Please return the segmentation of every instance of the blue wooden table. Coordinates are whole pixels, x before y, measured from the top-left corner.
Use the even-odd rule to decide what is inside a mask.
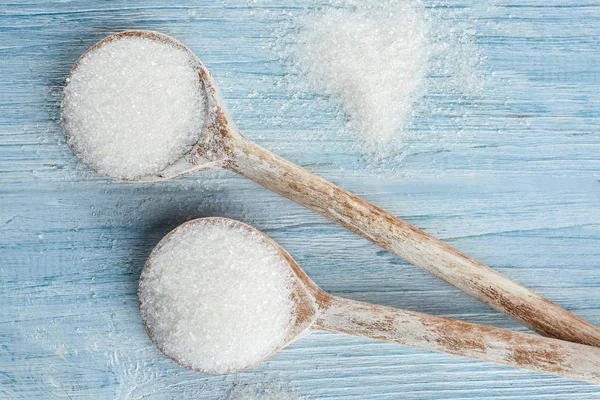
[[[208,376],[185,370],[161,355],[151,344],[139,320],[136,289],[140,269],[153,246],[171,229],[190,218],[222,215],[254,225],[283,245],[318,284],[336,295],[514,329],[517,324],[442,282],[310,212],[228,172],[207,172],[160,184],[121,184],[99,177],[78,162],[64,144],[58,118],[61,86],[75,59],[91,44],[115,31],[134,28],[154,29],[174,36],[194,50],[214,74],[235,121],[254,141],[375,203],[528,286],[594,324],[600,325],[600,6],[596,0],[448,1],[473,26],[486,62],[486,84],[480,97],[459,104],[450,94],[430,93],[430,101],[442,111],[416,121],[417,137],[409,143],[405,159],[379,168],[367,167],[347,136],[335,134],[344,123],[331,102],[315,92],[295,96],[286,89],[283,66],[271,49],[271,31],[317,3],[300,1],[115,1],[3,0],[0,6],[0,399],[223,399],[235,385],[279,385],[312,399],[600,399],[600,387],[430,352],[334,334],[314,334],[291,345],[269,361],[246,372],[225,376]]]

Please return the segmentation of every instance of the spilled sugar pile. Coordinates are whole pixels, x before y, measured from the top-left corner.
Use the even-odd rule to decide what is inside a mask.
[[[384,155],[392,153],[411,135],[410,126],[416,112],[422,107],[418,104],[429,91],[445,91],[459,96],[477,93],[482,83],[478,70],[481,62],[480,52],[474,44],[468,27],[453,20],[449,10],[426,9],[419,1],[388,0],[384,1],[342,1],[330,0],[329,5],[294,18],[291,26],[275,34],[278,49],[287,66],[294,86],[303,86],[297,81],[306,81],[310,89],[330,95],[347,116],[349,129],[363,152]]]
[[[390,141],[412,113],[411,103],[423,94],[427,55],[427,26],[420,8],[409,5],[395,10],[356,10],[330,9],[311,15],[305,20],[300,38],[301,46],[296,56],[298,62],[306,72],[311,84],[336,98],[351,118],[352,130],[367,149],[374,149]]]
[[[63,127],[68,143],[83,161],[98,172],[116,178],[133,179],[157,173],[186,154],[197,140],[203,126],[205,115],[205,95],[198,74],[194,56],[184,49],[155,39],[127,36],[104,43],[89,52],[80,60],[64,88],[61,112]]]
[[[222,373],[247,367],[264,359],[276,348],[284,343],[286,330],[294,315],[294,306],[291,300],[291,278],[288,265],[275,246],[256,231],[231,220],[200,219],[181,225],[162,241],[154,250],[140,280],[139,298],[142,317],[156,346],[180,364],[207,372]]]

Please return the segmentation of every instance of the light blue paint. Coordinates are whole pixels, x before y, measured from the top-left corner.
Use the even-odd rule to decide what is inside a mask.
[[[2,1],[0,13],[0,398],[55,399],[145,398],[222,399],[234,383],[282,383],[314,399],[599,399],[600,387],[372,341],[330,334],[315,334],[297,342],[260,367],[232,376],[207,376],[184,370],[160,355],[149,342],[138,318],[136,282],[144,259],[161,237],[181,222],[200,216],[221,215],[251,223],[283,244],[322,288],[347,297],[511,328],[516,324],[456,290],[317,216],[241,178],[225,172],[205,173],[158,185],[120,184],[103,180],[78,163],[63,143],[57,119],[61,84],[76,58],[89,46],[110,33],[127,28],[148,28],[171,34],[191,47],[214,73],[235,121],[249,136],[266,147],[359,194],[476,257],[600,326],[600,7],[596,1],[455,1],[449,7],[464,7],[463,18],[471,18],[491,75],[482,96],[464,105],[449,107],[469,115],[457,120],[446,112],[417,121],[415,128],[423,134],[413,141],[404,162],[381,169],[365,168],[347,138],[335,135],[342,122],[327,99],[315,94],[292,98],[279,83],[283,68],[269,49],[270,30],[308,6],[302,1],[161,2],[161,1]],[[431,93],[433,103],[444,107],[456,101],[452,95]]]

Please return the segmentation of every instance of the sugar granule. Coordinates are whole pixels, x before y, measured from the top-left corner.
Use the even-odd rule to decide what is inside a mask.
[[[481,88],[480,66],[482,59],[481,53],[473,40],[473,31],[463,15],[435,2],[427,2],[428,8],[419,0],[327,0],[305,10],[295,12],[288,22],[274,32],[274,45],[286,68],[288,85],[295,95],[307,90],[326,94],[337,103],[347,120],[347,126],[340,130],[352,133],[360,153],[373,155],[375,159],[399,155],[427,123],[414,127],[415,116],[424,122],[449,104],[460,103],[461,98],[477,94]],[[461,110],[450,110],[448,114],[455,114]]]
[[[290,297],[292,277],[288,264],[275,246],[258,233],[229,220],[217,223],[210,219],[199,219],[179,227],[153,251],[140,283],[139,299],[142,316],[154,342],[164,353],[186,366],[208,372],[222,373],[243,368],[259,362],[284,343],[286,332],[296,310]]]
[[[158,173],[186,154],[197,140],[201,132],[206,114],[204,89],[198,77],[198,69],[193,55],[184,49],[159,40],[142,37],[126,36],[106,42],[89,52],[82,58],[69,78],[64,90],[61,111],[63,126],[68,143],[77,155],[89,166],[104,175],[122,179],[134,179]]]
[[[424,93],[428,56],[428,27],[421,7],[411,2],[392,8],[362,8],[344,9],[330,8],[309,14],[302,22],[298,40],[299,44],[295,56],[296,61],[306,73],[310,84],[335,98],[350,117],[351,130],[367,151],[375,151],[391,141],[399,129],[404,128],[412,113],[412,102]]]
[[[274,384],[257,386],[255,385],[236,386],[229,392],[227,400],[304,400],[305,398],[293,392],[285,390],[284,388]]]

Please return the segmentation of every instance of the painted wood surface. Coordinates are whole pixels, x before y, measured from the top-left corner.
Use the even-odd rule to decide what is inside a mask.
[[[409,141],[405,159],[379,167],[367,166],[347,136],[337,133],[344,122],[328,99],[316,93],[293,94],[286,90],[283,66],[272,49],[271,30],[318,3],[295,1],[160,2],[37,1],[0,3],[0,398],[81,399],[222,399],[234,385],[272,383],[314,399],[600,399],[598,386],[337,334],[314,334],[298,341],[258,368],[230,376],[206,376],[182,369],[161,355],[151,344],[142,327],[137,307],[136,284],[145,258],[162,236],[181,222],[201,216],[223,216],[238,219],[263,230],[286,248],[317,284],[334,295],[521,330],[515,323],[431,276],[308,211],[244,179],[228,172],[208,172],[160,184],[120,184],[100,178],[77,162],[64,143],[57,118],[61,84],[75,60],[91,44],[115,31],[135,28],[154,29],[174,36],[195,51],[216,77],[233,119],[252,140],[375,203],[531,288],[596,325],[600,325],[600,33],[600,5],[595,1],[446,1],[457,20],[469,20],[486,59],[486,85],[480,97],[459,103],[453,94],[430,92],[429,99],[440,111],[420,118],[415,124],[416,137]]]

